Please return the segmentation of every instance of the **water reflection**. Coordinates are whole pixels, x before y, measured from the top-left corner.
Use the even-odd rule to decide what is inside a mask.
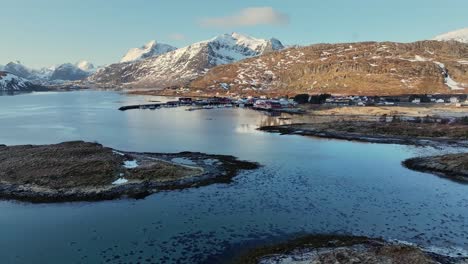
[[[139,201],[126,200],[96,203],[33,205],[10,202],[0,202],[0,255],[4,263],[58,263],[85,262],[89,263],[142,261],[176,263],[198,262],[226,249],[233,250],[236,245],[272,237],[281,237],[300,232],[328,233],[333,232],[401,239],[424,245],[468,248],[468,200],[465,186],[427,174],[407,170],[400,165],[402,160],[420,153],[435,154],[438,150],[406,146],[369,144],[263,133],[256,130],[259,125],[279,125],[297,121],[300,117],[287,120],[246,109],[218,109],[187,112],[182,108],[117,112],[118,107],[127,104],[166,99],[140,96],[124,96],[115,92],[80,92],[0,97],[0,144],[38,144],[80,139],[99,142],[112,147],[124,150],[165,152],[196,151],[234,155],[244,159],[258,161],[264,166],[257,171],[244,173],[234,179],[231,185],[220,184],[180,191],[161,192]]]

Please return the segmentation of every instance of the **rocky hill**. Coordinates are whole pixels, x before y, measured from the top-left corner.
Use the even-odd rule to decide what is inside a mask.
[[[261,94],[276,95],[294,95],[300,93],[319,93],[377,95],[390,95],[424,93],[468,93],[468,44],[452,41],[421,41],[412,43],[376,42],[347,43],[337,44],[320,44],[303,47],[295,47],[257,57],[244,60],[232,64],[215,67],[202,76],[191,82],[186,90],[188,94],[226,94],[257,95]]]
[[[113,64],[98,71],[86,80],[90,82],[102,87],[144,87],[159,88],[184,85],[190,81],[206,73],[209,69],[219,65],[227,64],[266,53],[284,48],[280,41],[273,39],[269,40],[259,39],[235,33],[231,34],[225,34],[206,41],[195,43],[189,46],[148,58],[133,62],[128,62]]]

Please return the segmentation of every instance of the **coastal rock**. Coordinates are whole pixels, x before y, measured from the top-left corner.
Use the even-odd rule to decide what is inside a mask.
[[[213,183],[228,182],[241,170],[249,170],[258,168],[258,164],[245,161],[240,161],[231,156],[213,155],[189,152],[175,153],[142,153],[117,151],[98,144],[79,141],[49,145],[42,145],[0,146],[0,198],[36,202],[90,201],[115,199],[123,197],[141,198],[160,190],[177,189],[200,186]],[[187,166],[184,161],[191,164]],[[206,162],[215,160],[217,162]]]
[[[412,158],[404,161],[403,165],[411,169],[426,172],[428,172],[452,179],[458,181],[468,183],[468,153],[463,153],[459,154],[452,154],[437,156],[424,157]]]
[[[254,249],[237,259],[235,263],[252,264],[300,264],[304,263],[325,264],[332,264],[336,263],[347,264],[355,263],[372,264],[377,263],[400,264],[405,264],[409,263],[418,264],[455,263],[466,263],[467,259],[462,257],[452,257],[439,255],[434,253],[425,251],[415,246],[408,245],[395,242],[389,242],[379,239],[374,239],[363,237],[341,236],[312,235],[299,238],[283,243]]]

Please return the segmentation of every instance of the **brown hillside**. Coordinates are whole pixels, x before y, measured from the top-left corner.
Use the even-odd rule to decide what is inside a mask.
[[[434,93],[466,93],[468,89],[468,44],[456,42],[423,41],[414,43],[372,42],[337,44],[320,44],[304,47],[296,47],[245,60],[232,64],[215,67],[206,74],[190,83],[188,93],[199,94],[224,94],[228,93],[246,95],[259,94],[280,95],[292,95],[300,93],[319,93],[377,95],[388,95]],[[450,77],[457,82],[461,90],[454,90],[447,86],[445,76],[440,63],[444,64]]]

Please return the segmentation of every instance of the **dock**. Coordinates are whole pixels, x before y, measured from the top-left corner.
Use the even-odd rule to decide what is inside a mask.
[[[118,110],[123,111],[135,109],[153,109],[160,108],[162,104],[141,104],[139,105],[129,105],[120,107]]]

